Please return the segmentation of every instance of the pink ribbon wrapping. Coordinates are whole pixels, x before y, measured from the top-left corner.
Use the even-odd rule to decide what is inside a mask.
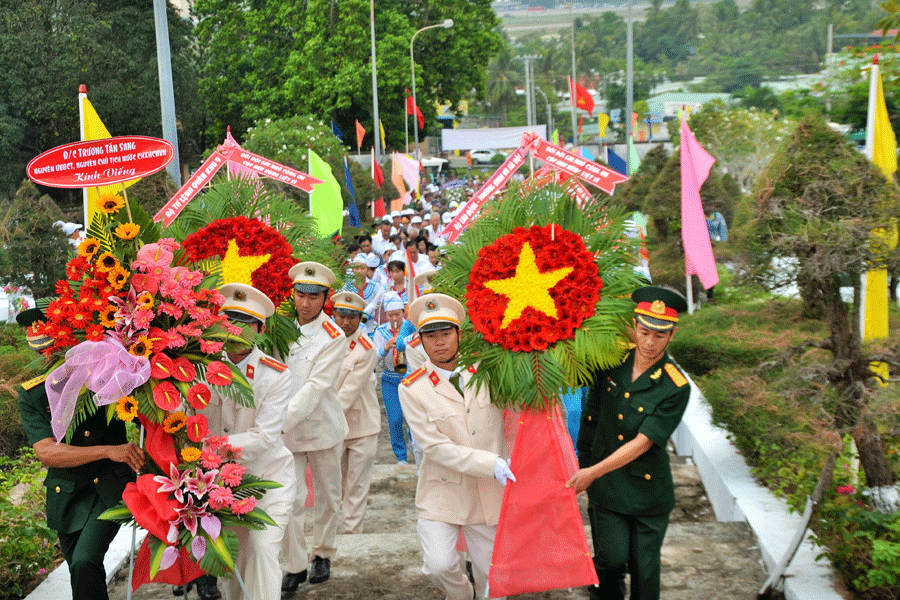
[[[146,357],[131,355],[121,344],[107,339],[99,342],[85,341],[72,348],[66,353],[65,362],[51,373],[44,383],[48,397],[54,435],[58,442],[62,440],[72,421],[78,397],[83,386],[94,393],[94,402],[98,407],[110,404],[129,394],[150,379],[150,362]]]

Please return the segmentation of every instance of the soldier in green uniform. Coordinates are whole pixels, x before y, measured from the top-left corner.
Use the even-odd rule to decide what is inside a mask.
[[[624,599],[624,574],[630,573],[631,600],[651,600],[660,598],[660,578],[661,548],[674,502],[674,490],[666,445],[686,409],[690,392],[688,381],[667,353],[667,346],[674,336],[679,313],[687,309],[685,298],[678,293],[664,288],[648,286],[635,290],[634,346],[620,366],[595,373],[584,408],[577,444],[580,470],[566,484],[578,493],[587,489],[589,498],[589,512],[599,586],[589,588],[592,600]]]
[[[144,465],[144,453],[138,446],[127,443],[125,423],[115,418],[107,425],[105,409],[99,409],[76,428],[69,443],[57,443],[52,431],[50,410],[44,384],[45,374],[23,384],[18,393],[18,403],[26,435],[40,461],[48,470],[45,480],[47,495],[46,513],[48,526],[57,531],[61,549],[70,570],[72,599],[108,600],[104,555],[119,528],[118,524],[96,519],[103,511],[118,505],[127,482],[135,480],[134,473]],[[17,314],[17,322],[24,327],[44,318],[39,308]],[[29,346],[38,351],[51,345],[53,340],[34,337],[29,329],[27,337]]]

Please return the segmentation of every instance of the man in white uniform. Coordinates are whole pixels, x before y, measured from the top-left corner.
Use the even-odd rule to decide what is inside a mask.
[[[293,378],[285,365],[268,356],[254,346],[226,352],[226,357],[244,373],[253,391],[254,405],[251,409],[241,406],[212,387],[209,405],[201,412],[207,417],[211,434],[228,436],[229,443],[242,449],[240,463],[260,478],[279,482],[283,487],[267,491],[258,504],[278,525],[259,530],[246,528],[236,528],[240,550],[235,565],[243,580],[247,593],[245,598],[236,577],[229,579],[226,585],[226,596],[231,599],[277,600],[281,597],[278,555],[296,494],[296,482],[292,454],[282,443],[281,432],[289,401],[295,389]],[[265,321],[275,313],[275,306],[267,296],[255,288],[245,284],[233,283],[222,286],[219,291],[226,298],[222,310],[231,321],[241,323],[260,334],[265,331]]]
[[[375,369],[377,357],[373,344],[360,325],[365,304],[363,299],[351,292],[340,292],[333,297],[334,320],[346,335],[346,352],[337,382],[338,394],[348,425],[349,431],[344,442],[341,463],[343,478],[343,491],[341,533],[359,534],[363,532],[363,523],[381,424],[381,413],[375,391]]]
[[[340,514],[341,492],[340,458],[348,427],[338,399],[336,383],[345,353],[345,335],[322,310],[335,279],[334,273],[322,264],[314,262],[301,262],[288,271],[294,285],[294,300],[301,337],[290,349],[286,362],[300,389],[290,400],[283,430],[285,445],[293,453],[298,492],[294,502],[293,513],[285,533],[282,553],[283,567],[287,572],[282,581],[282,592],[293,593],[306,578],[307,561],[312,559],[312,570],[309,576],[310,583],[320,583],[330,578],[330,562],[336,551],[335,541]],[[305,500],[308,492],[305,480],[307,464],[311,469],[315,492],[315,516],[312,547],[308,555],[304,533]]]
[[[428,358],[423,367],[405,379],[400,387],[400,400],[412,433],[424,454],[420,468],[416,494],[417,528],[423,548],[424,561],[423,572],[444,591],[448,600],[472,600],[472,586],[463,569],[456,547],[460,533],[464,534],[471,558],[475,583],[479,594],[485,590],[504,487],[508,479],[516,481],[508,465],[502,411],[492,404],[485,385],[478,390],[469,384],[475,368],[461,372],[457,366],[460,326],[466,315],[459,301],[442,294],[427,294],[412,303],[409,313],[419,332]]]

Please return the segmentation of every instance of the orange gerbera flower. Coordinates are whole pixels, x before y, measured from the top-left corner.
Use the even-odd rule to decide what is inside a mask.
[[[148,336],[139,336],[136,342],[130,346],[129,351],[132,355],[149,357],[152,351],[152,345],[147,337]]]
[[[134,223],[125,223],[115,228],[114,232],[117,237],[124,240],[130,240],[136,237],[140,230],[140,226]]]
[[[132,421],[138,415],[138,401],[132,396],[125,396],[120,398],[116,406],[116,415],[120,420],[128,422]]]
[[[115,213],[125,205],[124,201],[120,196],[112,194],[108,194],[101,197],[99,201],[99,209],[106,214],[111,214]]]
[[[89,259],[93,258],[96,254],[100,246],[99,241],[91,238],[86,238],[78,247],[78,251],[79,255]]]
[[[197,461],[201,456],[202,453],[200,449],[193,447],[186,447],[181,450],[181,457],[184,462],[188,463]]]
[[[185,427],[187,418],[184,412],[179,411],[169,415],[164,419],[163,424],[164,432],[172,434],[177,432]]]
[[[104,252],[98,257],[97,264],[97,269],[103,271],[109,271],[115,268],[120,266],[118,260],[115,256],[108,252]]]

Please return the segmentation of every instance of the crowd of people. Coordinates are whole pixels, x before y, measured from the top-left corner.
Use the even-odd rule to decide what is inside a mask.
[[[517,481],[509,463],[503,411],[492,403],[487,388],[468,385],[477,367],[459,368],[460,327],[467,317],[464,306],[454,298],[433,292],[431,281],[441,265],[442,229],[455,205],[442,215],[435,204],[429,212],[404,211],[386,216],[373,236],[364,233],[347,246],[352,277],[336,292],[337,275],[322,263],[301,261],[290,269],[299,338],[284,356],[268,356],[255,346],[226,352],[227,358],[245,375],[253,390],[254,407],[244,407],[216,390],[205,410],[212,435],[228,436],[232,444],[243,447],[242,461],[249,471],[284,486],[266,494],[260,504],[277,525],[239,531],[238,576],[223,584],[229,597],[263,600],[294,594],[302,583],[318,584],[328,580],[338,551],[338,534],[362,534],[382,415],[375,390],[379,382],[394,456],[398,463],[416,462],[419,474],[415,500],[425,573],[451,600],[469,600],[485,589],[505,484]],[[672,484],[665,444],[685,409],[689,385],[666,352],[685,302],[675,292],[649,287],[635,291],[634,347],[621,367],[597,373],[586,397],[577,445],[582,468],[565,485],[589,493],[596,566],[602,586],[592,589],[591,598],[620,598],[624,573],[631,572],[632,598],[659,598],[659,553],[672,505]],[[43,378],[24,384],[18,398],[28,437],[41,461],[48,467],[48,524],[57,531],[71,571],[73,598],[107,598],[103,557],[118,527],[95,517],[120,500],[123,487],[143,465],[143,451],[126,441],[121,423],[84,421],[66,444],[53,439]],[[228,319],[261,334],[276,308],[270,299],[251,285],[231,283],[219,287]],[[205,576],[193,582],[202,600],[222,597],[216,579]],[[408,275],[415,271],[416,298],[410,303]],[[42,315],[32,310],[19,321],[26,325]],[[305,534],[307,517],[313,522],[311,544]],[[309,507],[308,471],[315,499]],[[28,339],[36,350],[45,342]],[[462,537],[466,555],[457,547]]]

